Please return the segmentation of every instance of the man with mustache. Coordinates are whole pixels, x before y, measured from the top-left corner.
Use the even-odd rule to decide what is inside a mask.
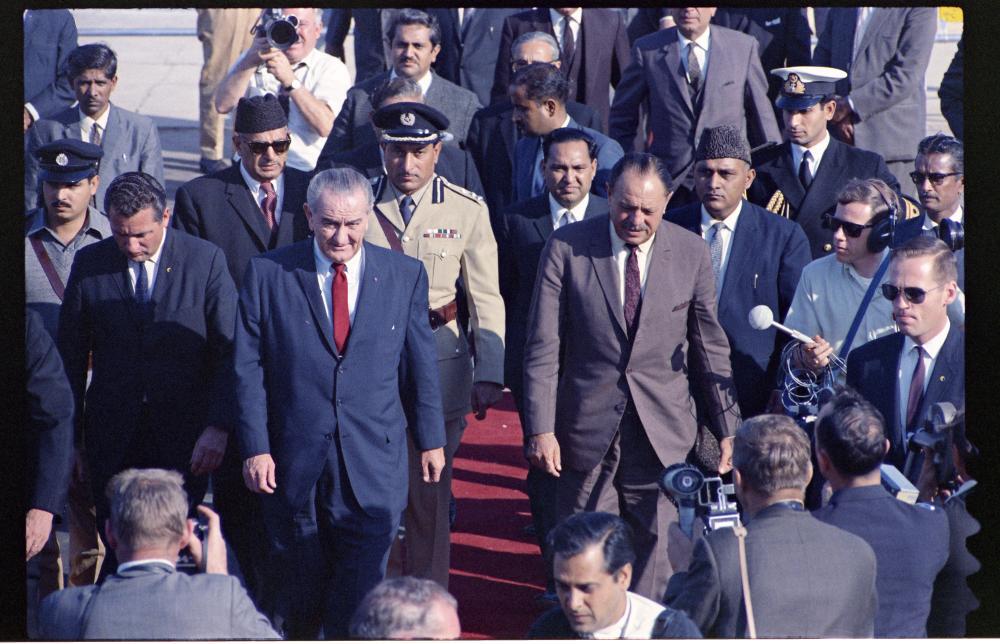
[[[964,144],[956,138],[939,133],[925,138],[920,142],[914,163],[915,171],[909,174],[916,188],[919,200],[925,211],[921,221],[924,234],[940,235],[942,228],[950,228],[952,236],[964,223]],[[958,273],[957,282],[960,289],[964,289],[964,248],[959,248],[955,253]]]

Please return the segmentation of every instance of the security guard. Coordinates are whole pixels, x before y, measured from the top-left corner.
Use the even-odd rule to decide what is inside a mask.
[[[796,221],[803,229],[809,241],[813,259],[828,255],[833,249],[831,231],[822,227],[822,215],[835,211],[837,194],[850,179],[878,178],[886,182],[894,192],[899,193],[901,187],[879,154],[847,145],[830,136],[826,128],[836,109],[835,83],[846,76],[844,71],[829,67],[800,66],[774,69],[771,73],[785,80],[775,103],[782,111],[786,141],[781,144],[762,151],[754,156],[753,164],[758,176],[748,191],[748,198],[751,202]]]
[[[402,102],[383,106],[372,115],[379,132],[386,175],[373,179],[376,221],[367,227],[366,240],[422,260],[429,276],[429,319],[436,338],[447,437],[446,466],[438,485],[422,482],[419,459],[411,442],[409,504],[404,514],[405,538],[396,542],[389,562],[389,575],[411,575],[432,579],[447,587],[450,561],[449,507],[453,457],[466,424],[464,417],[471,407],[481,420],[489,407],[497,403],[502,395],[505,320],[504,305],[499,292],[497,247],[490,224],[488,208],[480,197],[443,179],[433,171],[450,121],[436,109],[422,103]],[[458,325],[456,297],[459,281],[467,297],[475,359],[474,367],[465,330]]]

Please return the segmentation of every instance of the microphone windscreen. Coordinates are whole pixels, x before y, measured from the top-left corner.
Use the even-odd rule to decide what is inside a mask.
[[[766,330],[771,326],[774,320],[773,313],[769,307],[765,305],[759,305],[752,308],[749,313],[749,322],[752,328],[756,330]]]

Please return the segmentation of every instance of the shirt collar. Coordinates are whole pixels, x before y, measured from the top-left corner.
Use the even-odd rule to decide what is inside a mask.
[[[626,244],[616,233],[613,223],[609,217],[608,222],[613,255],[617,255],[626,250]],[[655,240],[655,233],[647,240],[637,246],[640,253],[644,254],[648,253],[650,248]]]
[[[308,69],[314,68],[317,63],[317,58],[321,55],[318,49],[314,47],[306,56],[297,63],[292,65],[293,70],[299,67],[304,66]]]
[[[693,41],[698,47],[707,52],[709,48],[710,43],[711,25],[704,33]],[[677,33],[682,50],[686,49],[687,47],[692,41],[683,36],[679,30]]]
[[[144,262],[150,262],[155,265],[158,265],[164,248],[166,244],[166,240],[168,233],[169,226],[164,226],[163,231],[163,236],[161,240],[159,247],[155,253],[147,260]]]
[[[176,566],[175,563],[164,559],[155,558],[153,559],[146,559],[129,561],[119,564],[117,569],[117,573],[120,574],[130,569],[147,566],[151,564],[163,565],[168,566],[171,570],[175,570]]]
[[[946,324],[939,333],[922,345],[923,350],[930,356],[931,360],[935,359],[941,350],[950,330],[950,320],[946,318]],[[902,355],[908,355],[917,344],[911,337],[906,336],[904,340],[903,351]]]
[[[571,214],[572,222],[577,222],[584,219],[586,210],[589,203],[589,192],[577,205],[572,208],[568,209]],[[565,208],[555,200],[551,193],[547,193],[550,212],[554,226],[558,223],[562,213]]]
[[[425,185],[410,195],[414,204],[414,208],[419,207],[425,194],[434,181],[436,176],[436,173]],[[387,180],[387,181],[394,195],[395,200],[398,205],[405,195],[398,190],[392,182]]]
[[[794,157],[797,163],[800,163],[805,150],[809,150],[815,162],[820,160],[829,146],[831,138],[828,132],[824,129],[823,134],[823,138],[810,148],[805,147],[795,143],[791,143]]]
[[[554,9],[549,8],[550,22],[555,27],[561,27],[562,21],[564,17],[563,15]],[[582,8],[577,8],[574,12],[570,14],[571,21],[576,23],[578,25],[582,25]]]
[[[106,130],[108,120],[111,109],[111,104],[109,103],[103,114],[99,116],[96,120],[86,115],[82,111],[78,111],[80,115],[81,128],[86,130],[89,132],[95,122],[98,124],[102,135]]]
[[[326,275],[330,273],[332,269],[332,262],[326,255],[321,252],[317,241],[314,236],[313,253],[317,273],[321,275]],[[348,275],[360,275],[363,265],[364,247],[363,242],[361,247],[355,255],[345,263],[345,270]]]
[[[422,94],[426,97],[428,91],[431,85],[433,78],[433,72],[429,69],[427,73],[420,79],[416,81],[422,92]],[[390,71],[390,81],[398,77],[393,67]]]
[[[734,233],[742,208],[743,199],[741,199],[734,210],[725,218],[721,220],[725,228]],[[713,219],[702,204],[701,209],[701,229],[703,235],[707,233],[708,229],[714,225],[718,220]]]
[[[954,223],[963,224],[964,209],[961,203],[956,210],[948,219]],[[923,228],[925,230],[932,230],[938,227],[939,224],[935,223],[929,216],[925,216]]]
[[[261,182],[258,181],[252,177],[246,169],[241,158],[239,165],[240,173],[249,189],[256,198],[259,195]],[[277,195],[281,194],[283,187],[283,171],[280,175],[271,181],[273,187]]]

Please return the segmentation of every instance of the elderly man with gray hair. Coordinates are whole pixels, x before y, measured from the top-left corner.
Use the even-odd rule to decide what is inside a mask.
[[[120,562],[116,573],[108,577],[102,585],[67,589],[49,596],[42,604],[39,617],[41,640],[115,639],[278,639],[265,616],[259,613],[238,580],[226,573],[226,547],[221,534],[218,515],[204,505],[198,506],[198,511],[208,524],[204,545],[195,534],[195,521],[187,519],[188,501],[180,473],[161,469],[128,469],[114,476],[106,486],[112,513],[107,525],[108,545],[114,549]],[[187,547],[202,574],[189,575],[177,571],[176,564],[179,553]]]
[[[404,576],[384,580],[365,597],[351,621],[350,634],[352,638],[369,640],[458,639],[462,633],[457,612],[457,601],[446,589],[432,580]]]

